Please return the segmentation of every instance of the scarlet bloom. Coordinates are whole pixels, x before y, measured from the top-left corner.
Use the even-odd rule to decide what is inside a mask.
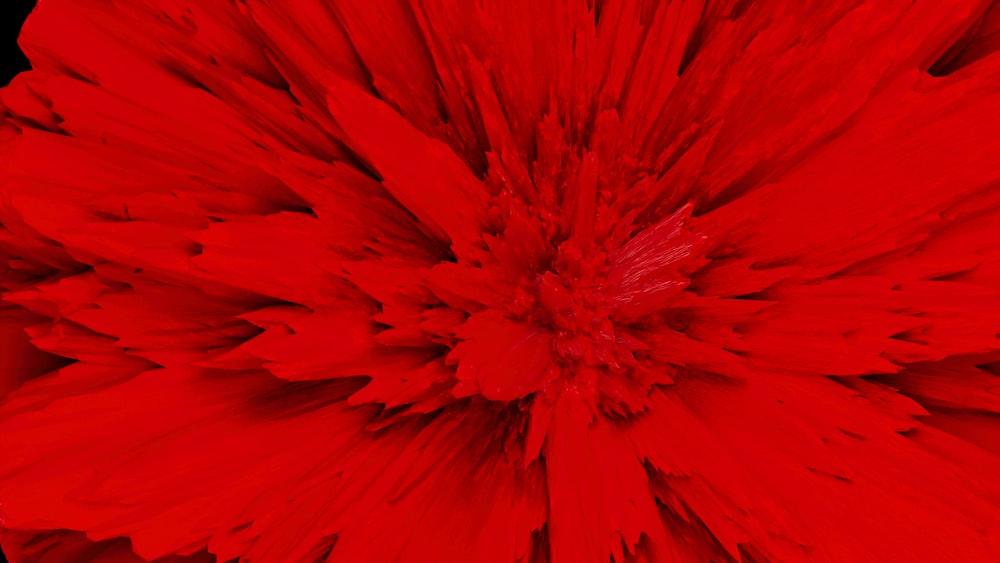
[[[997,561],[1000,543],[1000,11],[987,0],[786,2],[774,0],[42,0],[20,38],[34,68],[0,91],[0,393],[0,501],[3,549],[13,561],[641,562],[732,561]]]

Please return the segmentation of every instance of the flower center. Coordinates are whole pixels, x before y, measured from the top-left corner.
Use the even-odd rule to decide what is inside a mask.
[[[599,285],[585,285],[574,279],[568,279],[553,272],[548,272],[538,277],[536,302],[538,307],[538,322],[553,332],[553,351],[561,363],[571,364],[582,362],[592,365],[614,363],[613,356],[615,339],[614,328]]]
[[[678,269],[703,237],[683,230],[688,211],[684,209],[634,234],[622,242],[612,243],[609,238],[570,237],[558,244],[548,256],[531,264],[529,269],[501,276],[508,280],[519,279],[495,305],[471,312],[469,319],[455,331],[456,343],[446,361],[457,368],[456,376],[459,381],[453,391],[459,398],[477,393],[491,400],[509,401],[536,392],[569,386],[578,390],[587,389],[597,398],[623,412],[637,412],[650,385],[669,380],[665,369],[650,364],[645,321],[669,306],[674,296],[685,287],[686,278]],[[501,253],[494,265],[511,265],[510,254]]]
[[[522,300],[528,307],[528,321],[551,333],[552,360],[565,372],[584,366],[616,372],[635,362],[630,347],[621,345],[620,330],[612,319],[612,300],[608,293],[606,253],[593,247],[586,253],[577,252],[573,244],[564,244],[550,269],[531,280],[523,290],[530,299]]]

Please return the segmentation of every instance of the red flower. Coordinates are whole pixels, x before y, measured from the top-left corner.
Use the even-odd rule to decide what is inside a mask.
[[[4,549],[14,561],[228,560],[365,562],[850,561],[995,561],[1000,549],[1000,103],[999,9],[986,0],[834,2],[311,0],[42,0],[20,39],[35,67],[0,92],[0,252],[3,258],[0,375],[7,394],[0,410],[0,494]]]

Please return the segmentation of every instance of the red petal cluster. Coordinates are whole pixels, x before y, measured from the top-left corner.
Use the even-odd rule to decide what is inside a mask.
[[[997,561],[1000,539],[1000,8],[987,0],[782,2],[775,0],[217,0],[42,0],[20,39],[34,67],[0,92],[0,542],[13,561],[641,562],[700,561]]]

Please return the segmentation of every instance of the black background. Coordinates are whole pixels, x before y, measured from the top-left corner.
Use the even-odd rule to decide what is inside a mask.
[[[17,73],[30,68],[29,64],[17,44],[17,36],[25,19],[35,5],[35,0],[0,0],[0,49],[0,86],[6,86]]]

